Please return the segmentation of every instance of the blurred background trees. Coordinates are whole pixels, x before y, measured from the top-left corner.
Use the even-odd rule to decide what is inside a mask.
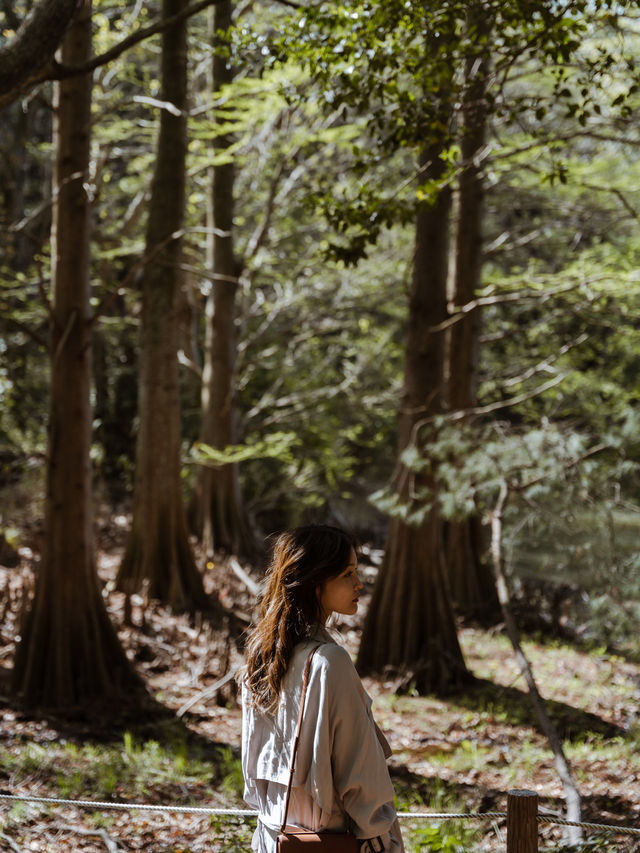
[[[219,549],[255,560],[264,535],[305,520],[326,520],[353,528],[364,542],[386,549],[359,655],[363,670],[392,670],[421,690],[448,689],[466,678],[456,636],[456,615],[492,621],[498,610],[488,558],[487,521],[503,480],[510,486],[503,531],[515,580],[540,572],[565,580],[588,569],[606,585],[614,574],[621,599],[606,604],[616,625],[632,617],[633,533],[636,529],[638,362],[637,310],[639,181],[636,11],[632,5],[525,3],[339,3],[300,10],[279,3],[231,4],[224,0],[189,17],[183,89],[175,93],[181,63],[165,60],[192,7],[133,3],[116,8],[94,4],[91,19],[94,54],[113,57],[93,70],[92,130],[85,190],[92,220],[89,267],[93,346],[91,459],[97,507],[134,516],[120,581],[186,609],[207,607],[184,517],[187,506],[204,564]],[[42,468],[52,460],[44,415],[61,394],[48,372],[52,197],[52,84],[24,79],[7,100],[0,129],[0,309],[0,531],[8,543],[33,542],[44,555],[54,527],[35,523],[44,516]],[[0,12],[5,55],[29,9],[18,3]],[[157,324],[161,357],[145,346],[150,322]],[[167,195],[161,209],[152,175],[164,169]],[[144,522],[144,503],[173,509]],[[163,141],[163,124],[180,128],[175,142]],[[164,396],[154,408],[149,404],[151,386]],[[55,65],[43,66],[42,77],[59,75]],[[166,466],[172,484],[157,482]]]

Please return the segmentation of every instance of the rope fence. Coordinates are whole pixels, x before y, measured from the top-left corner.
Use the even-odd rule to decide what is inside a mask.
[[[430,820],[435,821],[458,820],[486,820],[507,819],[507,853],[535,853],[538,849],[538,824],[542,823],[570,827],[576,827],[615,834],[640,837],[640,827],[588,822],[571,821],[548,814],[538,812],[538,795],[534,792],[523,790],[513,790],[508,793],[507,811],[485,812],[438,813],[434,812],[401,812],[396,816],[402,820]],[[84,800],[0,793],[0,803],[24,803],[29,802],[47,806],[70,806],[98,810],[141,811],[207,815],[219,817],[234,817],[257,819],[257,812],[250,809],[223,808],[169,805],[159,805],[140,803]]]

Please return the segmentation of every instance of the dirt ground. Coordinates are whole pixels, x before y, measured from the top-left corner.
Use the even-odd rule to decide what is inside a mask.
[[[94,777],[76,767],[88,763],[86,743],[117,749],[125,758],[109,771],[108,800],[159,804],[192,804],[209,807],[242,807],[238,769],[241,718],[233,679],[212,694],[211,688],[226,672],[241,665],[241,656],[232,642],[205,622],[195,623],[134,595],[131,627],[123,626],[124,596],[113,589],[125,520],[116,518],[100,536],[99,569],[108,608],[127,652],[146,679],[152,701],[145,712],[123,710],[118,720],[104,708],[63,716],[25,714],[9,697],[8,680],[18,627],[18,612],[32,583],[33,555],[25,548],[19,567],[0,569],[0,794],[55,796],[72,791],[75,798],[98,800],[95,790],[85,788]],[[462,694],[443,698],[396,695],[393,683],[365,679],[377,719],[395,750],[390,766],[402,811],[477,812],[505,810],[508,789],[525,788],[538,792],[541,810],[556,816],[565,814],[564,796],[552,755],[535,722],[510,644],[499,626],[488,632],[472,627],[461,627],[460,638],[467,664],[478,681]],[[549,637],[528,637],[524,645],[562,738],[582,797],[582,820],[640,827],[640,666],[604,652],[585,651]],[[141,811],[101,811],[76,807],[0,802],[0,851],[10,853],[153,851],[168,853],[249,850],[252,820]],[[506,820],[501,819],[443,823],[402,820],[409,849],[506,851]],[[241,627],[251,615],[254,596],[228,562],[222,560],[206,572],[207,589],[216,594]],[[153,743],[173,744],[178,739],[190,755],[195,749],[204,769],[186,782],[170,776],[144,781],[144,762],[153,762]],[[640,851],[640,838],[588,832],[586,849]],[[357,617],[345,618],[335,626],[348,649],[356,651],[366,598]],[[541,826],[540,850],[558,850],[562,842],[562,828]],[[373,579],[374,567],[364,572]]]

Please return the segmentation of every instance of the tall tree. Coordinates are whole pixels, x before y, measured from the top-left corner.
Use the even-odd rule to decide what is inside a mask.
[[[193,610],[210,606],[190,545],[181,488],[180,461],[180,409],[178,363],[178,317],[181,280],[182,238],[184,216],[187,109],[187,27],[184,20],[162,34],[160,122],[146,236],[146,256],[142,278],[142,310],[140,336],[139,425],[137,447],[132,522],[117,579],[118,588],[127,591],[139,589],[146,583],[148,594],[177,609]],[[186,0],[163,0],[163,18],[175,15],[186,7]]]
[[[442,525],[437,506],[434,502],[419,525],[412,525],[402,518],[391,519],[381,568],[363,630],[357,664],[362,672],[382,672],[391,668],[421,692],[444,691],[461,685],[468,676],[459,643],[447,584]],[[432,330],[445,320],[447,313],[448,239],[451,191],[444,185],[435,198],[424,203],[418,212],[406,338],[404,383],[398,414],[398,465],[395,484],[400,501],[413,503],[416,490],[433,489],[433,480],[427,476],[418,482],[403,464],[402,456],[409,446],[416,443],[416,431],[425,420],[442,411],[444,400],[443,372],[445,352],[443,332]],[[445,176],[446,166],[442,157],[444,145],[435,143],[424,151],[420,159],[420,181],[440,183]],[[445,128],[447,116],[439,115]]]
[[[207,212],[208,237],[207,250],[207,265],[211,273],[211,283],[206,305],[205,356],[201,397],[202,419],[199,441],[220,451],[236,443],[235,365],[237,352],[236,335],[236,302],[241,266],[234,253],[234,161],[222,159],[211,167],[211,180]],[[243,504],[237,462],[218,466],[204,465],[199,469],[192,509],[196,529],[202,535],[203,549],[211,556],[215,546],[237,554],[250,555],[255,553],[254,536]],[[209,27],[213,51],[210,86],[214,100],[233,79],[230,52],[229,32],[232,24],[233,0],[221,0],[209,12]],[[233,141],[229,133],[215,134],[213,146],[214,157],[224,155]],[[217,121],[224,125],[224,109],[217,108]]]
[[[443,252],[450,225],[449,185],[456,170],[462,170],[455,302],[467,303],[478,286],[481,255],[482,176],[474,169],[485,131],[488,106],[501,115],[517,116],[532,105],[530,96],[521,92],[507,105],[504,84],[516,62],[545,56],[551,63],[567,61],[576,47],[579,24],[557,4],[494,2],[473,5],[454,0],[426,6],[420,3],[363,4],[355,2],[336,10],[325,3],[312,12],[305,8],[304,49],[312,42],[315,54],[307,65],[325,89],[325,100],[366,117],[371,145],[354,160],[359,182],[340,210],[340,199],[328,205],[331,220],[343,236],[340,257],[357,262],[367,244],[376,241],[382,225],[406,219],[413,203],[403,204],[400,188],[370,187],[361,176],[374,174],[379,157],[407,149],[430,149],[417,198],[419,205],[413,286],[410,296],[404,390],[399,421],[399,462],[392,496],[386,495],[378,505],[393,511],[386,552],[364,633],[358,661],[363,669],[380,671],[387,667],[424,670],[421,657],[429,646],[438,657],[440,641],[451,635],[445,630],[416,644],[415,592],[424,593],[424,573],[443,566],[443,519],[435,520],[439,508],[436,458],[429,444],[437,439],[436,416],[450,406],[464,407],[475,394],[474,346],[478,336],[472,325],[458,327],[465,336],[441,353],[447,318],[444,293],[447,259]],[[461,533],[450,528],[449,545],[455,558],[457,595],[472,610],[496,603],[490,575],[475,564],[477,545],[466,526],[462,543],[453,539]],[[454,137],[447,131],[462,98],[464,102],[462,122],[465,156],[460,163]],[[435,208],[440,219],[431,236],[421,236],[421,225]],[[497,68],[491,93],[487,93],[489,50]],[[414,478],[406,464],[412,454],[420,458],[420,472]],[[430,369],[420,370],[420,358],[436,345]],[[428,300],[421,304],[421,275],[430,279]],[[494,17],[500,20],[492,40],[488,31]],[[446,672],[431,683],[440,688],[447,680]],[[428,677],[414,679],[421,688],[429,689]],[[413,323],[422,324],[421,334],[413,338]],[[394,621],[393,637],[381,627]],[[464,60],[472,54],[472,64],[467,67],[465,85]],[[407,521],[415,531],[398,533]],[[411,618],[400,616],[405,605]],[[435,671],[441,662],[431,657]],[[444,161],[453,165],[448,176]],[[563,92],[560,82],[553,95]],[[427,310],[422,319],[413,314]],[[452,656],[460,663],[459,650]],[[435,619],[435,631],[443,629]]]
[[[139,684],[109,620],[97,580],[93,548],[90,454],[91,425],[90,388],[90,287],[89,262],[90,202],[88,197],[91,118],[91,74],[84,74],[55,85],[54,147],[56,152],[52,239],[51,372],[48,458],[46,474],[45,543],[32,606],[25,620],[15,659],[12,686],[29,706],[66,707],[94,698],[106,698]],[[62,61],[80,63],[91,54],[91,1],[84,1],[62,43]]]
[[[476,296],[481,282],[483,244],[482,221],[484,209],[484,167],[489,103],[487,98],[490,73],[490,37],[494,18],[493,12],[475,4],[468,4],[466,27],[466,50],[459,125],[460,165],[454,229],[454,264],[451,300],[454,312],[453,323],[448,329],[446,359],[446,406],[450,411],[470,413],[477,401],[480,314],[479,310],[466,311]],[[500,609],[480,519],[475,515],[460,521],[449,521],[445,527],[447,569],[452,597],[459,613],[486,621],[500,619]]]

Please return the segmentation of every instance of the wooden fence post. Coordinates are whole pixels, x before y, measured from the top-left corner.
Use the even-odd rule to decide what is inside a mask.
[[[508,792],[507,809],[507,853],[538,853],[538,795],[534,791],[513,789]]]

